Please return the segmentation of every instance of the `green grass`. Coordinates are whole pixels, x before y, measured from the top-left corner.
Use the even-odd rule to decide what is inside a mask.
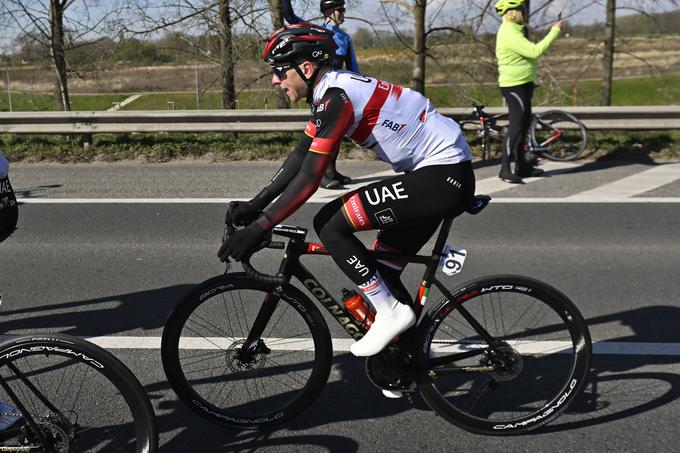
[[[193,110],[197,108],[196,97],[195,93],[187,92],[171,92],[167,93],[146,93],[133,102],[125,106],[122,110],[173,110],[171,109],[180,110],[186,109]],[[276,93],[272,90],[264,91],[244,91],[238,94],[237,99],[237,108],[242,109],[253,109],[276,108]],[[201,109],[222,109],[222,96],[221,92],[204,92],[199,97],[199,105]],[[297,108],[307,108],[304,101],[300,101],[294,106]]]
[[[284,158],[297,143],[300,133],[220,134],[216,133],[188,134],[157,133],[153,134],[137,134],[95,135],[91,146],[84,148],[80,138],[74,137],[0,135],[0,147],[10,161],[41,161],[66,162],[116,161],[130,159],[142,159],[148,162],[164,162],[180,158],[204,158],[210,160],[267,160]],[[589,143],[583,158],[603,160],[614,159],[645,161],[680,157],[680,131],[662,132],[590,132]],[[370,151],[361,150],[345,140],[341,146],[341,158],[375,159],[375,154]],[[466,134],[475,156],[479,158],[480,146],[478,137],[471,131]],[[501,148],[496,142],[493,149],[497,154]]]
[[[120,102],[129,97],[129,94],[104,94],[100,95],[71,95],[71,108],[75,111],[97,111],[106,110],[112,107],[114,102]],[[53,95],[39,94],[12,93],[11,98],[13,111],[52,111],[56,110],[55,99]],[[0,93],[0,111],[9,111],[9,95],[5,92]]]
[[[118,134],[112,135],[98,134],[93,137],[93,143],[84,149],[81,137],[10,135],[0,135],[0,148],[10,161],[45,161],[68,162],[87,162],[96,160],[113,161],[142,158],[150,162],[163,162],[179,158],[210,156],[214,160],[251,160],[284,158],[295,146],[300,138],[300,133],[273,133],[241,134],[221,133],[187,134],[158,133],[154,134]],[[350,142],[343,142],[341,149],[342,155],[357,154],[356,148]],[[368,153],[361,153],[361,157],[373,157]]]
[[[666,75],[662,76],[613,80],[612,91],[612,105],[616,106],[629,105],[665,105],[680,104],[680,75]],[[461,85],[459,86],[434,86],[426,87],[426,94],[436,106],[470,106],[473,102],[472,98],[488,106],[502,106],[502,98],[498,86],[479,86]],[[573,105],[575,95],[576,105],[583,106],[600,105],[601,81],[585,81],[577,84],[575,94],[571,84],[561,84],[559,89],[543,84],[538,87],[534,95],[534,105]]]
[[[680,75],[665,75],[661,76],[623,79],[613,81],[612,105],[665,105],[680,104]],[[468,107],[476,101],[489,106],[502,106],[502,97],[496,85],[438,85],[426,87],[426,95],[439,107]],[[579,106],[599,105],[601,81],[585,81],[577,84],[575,93],[571,84],[564,83],[558,87],[545,84],[538,87],[534,96],[534,105],[573,105],[574,98]],[[123,110],[141,110],[196,109],[196,101],[195,94],[191,92],[171,92],[169,93],[147,93],[123,108]],[[121,102],[132,94],[106,94],[102,95],[72,95],[72,109],[79,111],[107,110],[116,102]],[[54,99],[51,95],[12,93],[13,111],[54,111]],[[273,90],[247,91],[239,92],[237,108],[249,109],[276,108],[276,96]],[[204,92],[199,99],[201,109],[221,109],[221,92]],[[0,111],[9,111],[8,95],[4,91],[0,96]],[[293,107],[307,109],[304,101],[300,101]]]

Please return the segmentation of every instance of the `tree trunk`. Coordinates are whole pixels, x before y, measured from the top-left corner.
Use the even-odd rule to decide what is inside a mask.
[[[235,91],[234,62],[234,52],[232,38],[232,22],[229,8],[230,4],[230,0],[219,0],[219,9],[220,21],[219,26],[221,54],[220,60],[222,84],[222,104],[224,109],[234,109],[236,97]]]
[[[415,25],[414,34],[414,48],[415,54],[412,81],[413,89],[424,94],[425,86],[426,51],[425,17],[427,0],[414,0],[413,11]]]
[[[284,20],[282,10],[282,4],[281,0],[268,0],[268,4],[272,22],[273,27],[274,31],[280,28],[284,25]]]
[[[63,21],[63,17],[66,0],[62,1],[58,0],[50,0],[50,16],[51,38],[50,52],[53,62],[57,78],[57,103],[60,109],[64,111],[71,111],[68,87],[68,79],[66,65]]]
[[[616,0],[607,0],[606,10],[605,34],[603,60],[603,70],[602,87],[600,105],[607,106],[611,105],[612,80],[613,72],[613,62],[615,46],[615,24]]]
[[[274,31],[284,26],[284,20],[282,10],[282,5],[281,0],[268,0],[268,4]],[[277,87],[276,92],[276,102],[277,108],[282,109],[290,109],[290,104],[289,99],[281,89]]]

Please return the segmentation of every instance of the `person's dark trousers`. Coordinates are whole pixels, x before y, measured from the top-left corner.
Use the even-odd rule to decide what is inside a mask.
[[[335,154],[332,160],[329,164],[322,179],[321,186],[325,188],[341,188],[343,184],[347,184],[351,183],[351,178],[348,177],[339,173],[336,168],[336,164],[339,152]]]
[[[524,151],[524,147],[532,115],[532,110],[531,103],[535,85],[532,81],[521,85],[510,87],[502,87],[501,92],[506,101],[509,111],[509,125],[503,146],[503,150],[501,162],[501,172],[510,172],[510,159],[512,158],[516,160],[515,175],[522,177],[530,176],[532,169],[532,165],[527,162]]]

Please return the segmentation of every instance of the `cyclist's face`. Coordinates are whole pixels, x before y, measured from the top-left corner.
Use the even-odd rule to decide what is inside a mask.
[[[300,76],[293,66],[275,67],[272,79],[272,84],[280,87],[292,102],[296,102],[306,96],[307,90],[307,86],[305,82]],[[313,74],[314,66],[309,62],[304,62],[298,65],[299,68],[305,76],[309,78]]]
[[[338,25],[342,24],[344,21],[345,9],[344,7],[342,8],[338,8],[333,11],[332,18]]]

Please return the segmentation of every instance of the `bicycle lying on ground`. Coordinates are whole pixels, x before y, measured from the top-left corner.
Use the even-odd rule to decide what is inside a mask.
[[[539,280],[513,275],[498,275],[479,278],[450,291],[435,275],[438,268],[457,268],[456,251],[442,253],[453,219],[444,219],[431,256],[408,256],[376,251],[371,252],[377,259],[406,261],[427,266],[413,306],[419,321],[380,353],[365,360],[369,379],[381,389],[410,394],[416,392],[443,418],[471,432],[495,435],[514,435],[543,425],[563,412],[585,384],[591,356],[591,342],[586,323],[574,304],[562,293]],[[295,276],[355,341],[367,332],[367,324],[347,311],[300,261],[302,255],[330,255],[322,244],[305,242],[306,228],[278,225],[271,233],[289,238],[277,275],[267,275],[255,270],[247,259],[242,263],[246,273],[225,273],[197,285],[173,310],[165,326],[162,339],[162,356],[165,373],[178,397],[194,411],[212,422],[231,428],[246,429],[268,428],[292,418],[311,404],[320,393],[329,376],[333,354],[330,332],[319,310],[307,296],[289,282]],[[469,212],[476,215],[488,204],[490,197],[478,196]],[[424,309],[432,284],[444,295],[441,299]],[[268,241],[262,246],[283,249],[285,243]],[[227,233],[234,232],[233,226],[227,225]]]
[[[584,151],[587,143],[587,131],[585,125],[573,115],[567,112],[559,110],[550,110],[533,115],[527,138],[528,152],[537,156],[542,156],[554,161],[570,161],[578,159]],[[484,111],[485,106],[475,104],[473,114],[475,120],[463,120],[460,125],[464,129],[476,129],[481,142],[483,160],[491,159],[491,139],[502,141],[505,136],[505,128],[499,127],[497,123],[499,119],[507,118],[508,114],[490,115]]]
[[[158,450],[158,438],[153,410],[139,381],[120,361],[107,351],[85,340],[62,334],[40,334],[10,338],[0,343],[0,399],[14,410],[0,414],[0,451],[7,452],[130,451],[151,453]]]

